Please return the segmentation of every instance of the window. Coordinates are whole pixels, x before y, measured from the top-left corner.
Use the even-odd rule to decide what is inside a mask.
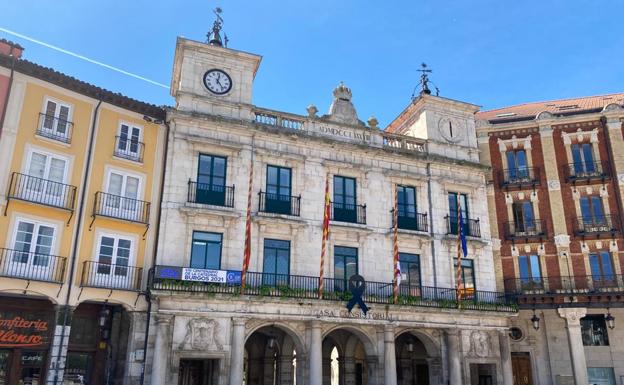
[[[616,385],[615,377],[613,368],[609,367],[587,367],[588,375],[588,383],[592,385]]]
[[[138,177],[116,171],[110,171],[108,178],[108,182],[105,211],[108,211],[106,215],[132,220],[139,220],[141,217],[141,208],[137,199],[139,198],[140,180]]]
[[[208,232],[194,231],[192,243],[190,267],[194,268],[211,269],[220,269],[222,246],[222,234]]]
[[[47,279],[52,278],[52,269],[47,269],[51,263],[50,258],[54,246],[55,236],[55,226],[24,219],[17,220],[13,240],[13,247],[14,251],[9,262],[8,270],[11,275],[25,276],[30,278]]]
[[[582,218],[584,226],[606,226],[606,220],[605,216],[601,197],[596,195],[591,196],[584,196],[580,198],[580,205]]]
[[[353,178],[338,176],[334,176],[334,189],[333,201],[334,219],[338,221],[350,222],[357,223],[357,214],[356,207],[357,203],[356,190],[356,180]]]
[[[417,254],[403,253],[399,253],[399,257],[402,279],[400,286],[402,294],[406,294],[414,296],[419,296],[420,294],[421,279],[420,264],[420,256]]]
[[[592,314],[581,318],[581,331],[583,343],[584,346],[608,346],[609,343],[606,324],[604,315],[600,314]]]
[[[524,149],[520,150],[508,151],[506,153],[508,168],[509,181],[516,181],[526,179],[529,177],[528,172],[528,165],[526,153]]]
[[[465,194],[453,192],[448,192],[449,214],[449,229],[451,234],[457,234],[458,219],[458,202],[461,209],[462,219],[462,223],[464,227],[464,234],[470,235],[468,224],[469,218],[468,214],[467,195]]]
[[[286,214],[291,214],[291,169],[283,167],[269,165],[267,168],[266,189],[267,189],[265,205],[265,211]]]
[[[196,195],[197,203],[202,203],[223,206],[225,203],[225,189],[226,175],[227,159],[224,157],[202,154],[199,157],[197,179],[197,188]]]
[[[70,132],[69,133],[70,125],[69,118],[70,112],[70,106],[51,100],[46,100],[45,105],[45,109],[43,114],[40,134],[50,137],[65,140],[69,138]]]
[[[593,147],[591,143],[579,143],[571,145],[571,149],[573,161],[573,168],[575,176],[580,176],[584,174],[591,174],[596,171],[593,152]]]
[[[120,236],[119,235],[101,235],[99,239],[97,262],[98,262],[96,271],[97,277],[92,278],[101,284],[111,285],[115,287],[127,285],[128,272],[128,268],[132,254],[132,240],[128,238]]]
[[[135,160],[140,158],[141,142],[140,144],[141,132],[141,128],[125,123],[121,123],[119,131],[119,135],[116,148],[115,155]]]
[[[416,221],[416,195],[415,188],[409,186],[397,185],[397,190],[398,226],[401,228],[418,229],[418,224]]]
[[[460,290],[463,290],[463,294],[464,298],[468,295],[472,296],[476,287],[474,267],[474,260],[462,258],[461,263],[461,281]],[[457,258],[455,258],[454,266],[456,272],[457,268]]]
[[[348,281],[350,277],[358,273],[358,252],[357,248],[338,246],[334,246],[334,276],[338,290],[345,290],[347,287]]]
[[[611,286],[616,284],[611,255],[608,251],[601,251],[596,253],[590,253],[589,258],[592,279],[595,285],[604,285]]]
[[[520,277],[521,283],[523,287],[530,286],[536,286],[541,287],[542,281],[540,263],[538,255],[522,255],[518,257],[518,261],[520,273]]]
[[[58,197],[62,195],[64,190],[62,185],[65,181],[67,163],[66,159],[52,154],[32,151],[29,156],[27,173],[29,177],[26,184],[26,192],[30,197],[37,196],[43,200],[46,196],[54,197]]]
[[[264,284],[273,285],[282,285],[288,283],[288,279],[290,263],[290,242],[285,240],[265,239],[264,244],[263,281]]]
[[[533,204],[529,201],[523,201],[521,202],[514,202],[512,205],[512,209],[515,227],[514,229],[514,233],[531,233],[536,231],[536,223],[533,211]]]

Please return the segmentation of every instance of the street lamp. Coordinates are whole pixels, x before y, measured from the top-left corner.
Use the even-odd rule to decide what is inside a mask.
[[[610,313],[609,308],[607,308],[607,315],[605,316],[605,320],[609,329],[614,329],[615,327],[615,317],[613,317]]]
[[[540,318],[535,314],[535,310],[533,310],[533,315],[531,319],[532,324],[534,329],[537,330],[539,330],[540,324]]]

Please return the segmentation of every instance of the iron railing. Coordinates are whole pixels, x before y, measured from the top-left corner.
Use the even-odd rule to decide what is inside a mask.
[[[150,210],[150,202],[149,202],[101,192],[96,192],[94,203],[93,214],[96,215],[125,220],[133,222],[144,223],[148,223]]]
[[[73,123],[69,121],[50,115],[43,113],[39,113],[39,122],[36,133],[41,136],[68,144],[71,142],[73,127]]]
[[[114,155],[117,157],[122,158],[141,163],[143,162],[144,147],[144,143],[134,139],[120,136],[116,136],[115,143]]]
[[[21,251],[12,249],[0,248],[0,276],[25,279],[37,281],[60,283],[64,282],[66,259],[65,257],[31,252]]]
[[[596,179],[604,180],[610,176],[609,162],[579,162],[577,163],[571,163],[563,166],[563,172],[566,180],[570,182],[585,181],[590,181]]]
[[[475,238],[481,237],[480,228],[480,219],[470,219],[462,218],[462,224],[464,233],[466,236],[477,237]],[[448,215],[444,217],[447,224],[447,234],[451,234],[458,235],[458,225],[457,216],[450,216]]]
[[[624,275],[604,274],[602,275],[568,276],[550,277],[517,278],[505,279],[504,284],[506,293],[517,295],[544,294],[597,294],[620,293],[624,292]]]
[[[401,229],[411,230],[424,232],[428,232],[428,218],[427,213],[419,213],[415,211],[415,207],[409,204],[406,210],[400,210],[397,217],[398,221],[398,228]],[[394,227],[394,210],[395,209],[391,210],[392,220],[392,224]]]
[[[505,238],[509,240],[524,239],[528,239],[541,238],[547,235],[546,221],[539,219],[541,220],[524,221],[523,223],[507,222],[504,223],[504,232]]]
[[[141,280],[143,268],[139,267],[115,264],[111,264],[93,261],[84,261],[80,286],[85,287],[89,287],[138,291],[141,289]]]
[[[360,224],[366,224],[366,205],[357,205],[344,203],[330,202],[330,219],[334,221],[353,223]]]
[[[397,305],[443,308],[458,308],[470,310],[487,311],[514,312],[518,309],[516,304],[503,293],[460,288],[462,295],[459,305],[457,299],[457,290],[453,288],[446,288],[402,285],[399,289]],[[307,299],[319,299],[319,277],[309,276],[277,274],[254,272],[248,272],[246,276],[246,286],[243,294],[256,296]],[[188,292],[196,292],[241,295],[241,283],[208,283],[156,278],[154,274],[154,270],[150,270],[148,286],[150,290],[158,290]],[[393,305],[393,283],[367,281],[365,293],[361,296],[365,303]],[[347,301],[351,299],[352,295],[348,288],[348,281],[344,279],[330,278],[324,278],[323,300],[334,301]]]
[[[235,186],[224,186],[199,183],[189,180],[188,185],[188,202],[191,203],[207,204],[211,205],[227,207],[234,207],[234,196]]]
[[[76,186],[65,184],[20,173],[14,172],[12,175],[9,187],[8,198],[12,199],[16,199],[69,210],[73,210],[75,202],[76,192]]]
[[[539,184],[540,178],[540,169],[535,167],[523,167],[519,168],[515,168],[500,170],[499,175],[500,185],[502,188],[509,187],[534,186]]]
[[[300,202],[301,196],[295,196],[276,194],[259,191],[259,211],[262,212],[273,213],[296,216],[300,216]]]
[[[604,216],[600,216],[588,218],[579,217],[575,218],[574,229],[576,235],[583,236],[588,236],[606,234],[613,234],[619,232],[620,228],[620,221],[619,216],[606,215]]]

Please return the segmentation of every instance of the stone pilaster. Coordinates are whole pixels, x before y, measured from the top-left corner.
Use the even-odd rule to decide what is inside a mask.
[[[236,318],[232,320],[232,337],[230,353],[230,385],[243,385],[244,359],[245,329],[246,319],[241,318]]]
[[[586,308],[559,308],[558,311],[559,316],[565,319],[569,343],[570,353],[574,378],[576,385],[584,385],[588,384],[588,380],[587,369],[584,346],[582,341],[580,319],[586,315]]]
[[[513,372],[511,358],[511,354],[509,338],[507,330],[502,330],[498,332],[499,336],[500,354],[501,360],[501,364],[503,379],[503,384],[513,384]]]
[[[174,316],[162,314],[155,315],[156,337],[154,347],[153,361],[151,377],[151,385],[168,385],[168,359],[171,346],[171,324],[174,318]]]
[[[446,339],[448,356],[449,368],[449,376],[450,384],[462,385],[463,383],[461,369],[460,344],[460,334],[459,330],[453,329],[446,329]]]
[[[395,343],[394,326],[390,325],[385,325],[384,330],[384,385],[396,385],[397,383],[396,356],[395,353]]]
[[[46,377],[46,385],[61,384],[63,380],[65,366],[69,339],[73,314],[75,308],[67,305],[57,305],[55,308],[55,319],[54,334],[50,350],[48,364],[48,369]]]
[[[308,350],[309,352],[309,385],[322,385],[322,336],[321,323],[318,321],[312,321],[310,325],[310,345]]]

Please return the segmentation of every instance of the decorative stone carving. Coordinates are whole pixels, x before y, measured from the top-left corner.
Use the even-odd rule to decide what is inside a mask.
[[[578,325],[580,319],[586,315],[586,308],[558,308],[557,310],[559,315],[567,321],[568,325],[573,324]]]
[[[353,125],[364,125],[358,119],[356,110],[351,100],[352,96],[351,89],[345,86],[343,82],[341,82],[333,91],[334,98],[330,107],[329,114],[326,116],[328,120],[338,123],[343,123]]]
[[[614,240],[610,242],[609,247],[609,251],[612,252],[618,252],[618,246],[617,241]]]
[[[617,176],[618,182],[620,185],[624,185],[624,174],[618,174]]]
[[[608,197],[608,191],[606,187],[604,185],[600,187],[600,191],[599,192],[601,197]]]
[[[546,253],[544,244],[542,242],[538,248],[537,252],[539,256],[545,256]]]
[[[603,248],[603,244],[601,240],[600,242],[599,240],[595,242],[595,246],[597,249],[601,249]]]
[[[178,348],[181,350],[185,350],[190,348],[196,350],[222,350],[223,348],[221,341],[220,343],[221,336],[219,324],[214,320],[201,318],[190,319],[187,325],[187,332],[185,338]]]
[[[569,247],[570,243],[570,236],[566,234],[559,234],[554,237],[556,247],[560,248],[561,247]]]
[[[466,130],[466,123],[457,119],[446,116],[440,118],[438,122],[438,130],[440,134],[445,140],[449,142],[454,143],[458,142],[462,140],[465,134]]]
[[[486,332],[480,331],[473,331],[470,336],[470,353],[478,357],[486,357],[490,355],[491,345],[490,336]]]
[[[509,205],[513,203],[513,198],[511,194],[507,193],[505,195],[505,200],[507,205]]]
[[[538,196],[537,191],[532,191],[530,194],[530,201],[533,202],[538,202]]]
[[[561,190],[560,181],[558,180],[548,180],[548,190],[551,191],[557,191]]]
[[[538,114],[537,114],[535,119],[538,120],[543,120],[552,119],[554,118],[553,114],[547,111],[543,111]]]
[[[318,112],[318,108],[314,105],[312,104],[307,107],[308,116],[311,118],[315,118]]]
[[[519,251],[517,247],[518,246],[512,245],[511,249],[511,253],[513,257],[515,257],[519,256]]]
[[[531,245],[527,244],[526,245],[525,243],[524,248],[525,253],[530,253],[531,251]]]
[[[609,103],[603,108],[603,112],[610,112],[622,110],[622,107],[616,103]]]

